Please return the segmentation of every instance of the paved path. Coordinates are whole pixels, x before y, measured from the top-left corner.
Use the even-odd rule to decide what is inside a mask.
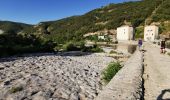
[[[160,49],[157,47],[153,45],[149,44],[145,44],[145,50],[146,50],[144,58],[144,66],[145,64],[144,71],[144,76],[143,74],[144,82],[145,94],[144,96],[145,100],[170,100],[170,56],[164,54],[160,54]]]

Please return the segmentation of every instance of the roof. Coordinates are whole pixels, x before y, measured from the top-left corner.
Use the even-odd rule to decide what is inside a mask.
[[[119,27],[116,28],[127,27],[133,27],[129,25],[123,25]]]
[[[146,25],[148,26],[144,26],[147,27],[159,27],[156,25]]]

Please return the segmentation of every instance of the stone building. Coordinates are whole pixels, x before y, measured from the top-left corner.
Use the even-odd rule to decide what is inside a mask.
[[[144,29],[144,41],[153,41],[158,38],[159,29],[158,26],[152,25],[150,26],[146,26]]]
[[[3,30],[0,29],[0,34],[3,34]]]
[[[134,28],[130,26],[129,26],[125,25],[127,26],[122,26],[117,28],[117,40],[119,41],[121,41],[124,40],[122,41],[127,40],[132,40],[134,36]]]
[[[106,36],[104,35],[100,35],[99,34],[98,39],[105,40],[106,38]]]

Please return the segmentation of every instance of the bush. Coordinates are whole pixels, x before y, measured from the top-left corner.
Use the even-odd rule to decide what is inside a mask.
[[[97,46],[97,47],[91,49],[90,51],[93,52],[104,52],[102,48],[101,50],[101,48]]]
[[[118,41],[115,41],[114,44],[118,44]]]
[[[103,78],[106,83],[108,83],[115,75],[122,67],[119,62],[111,62],[106,69],[102,72],[103,75],[102,80]]]
[[[66,51],[80,51],[84,49],[85,47],[85,43],[83,41],[77,42],[71,41],[63,45],[63,50]],[[56,46],[55,49],[57,48]]]
[[[49,52],[53,51],[53,49],[57,44],[52,41],[48,41],[43,38],[39,37],[35,36],[37,35],[27,34],[23,35],[11,34],[13,35],[9,34],[4,34],[0,35],[0,56],[11,56],[17,54],[29,53],[38,52]]]
[[[75,45],[71,42],[69,42],[63,45],[63,50],[66,51],[73,51],[77,49]]]
[[[90,52],[94,52],[92,53],[97,52],[103,52],[103,49],[102,49],[97,45],[92,46],[88,47],[85,46],[85,42],[83,41],[78,42],[72,41],[69,42],[63,45],[63,47],[61,47],[63,50],[64,51],[75,51]],[[54,48],[54,51],[58,51],[60,47],[59,47],[58,46]]]
[[[160,42],[158,42],[158,45],[160,45]]]
[[[134,45],[129,45],[128,48],[128,52],[132,54],[136,51],[136,47],[138,46]]]
[[[143,35],[144,31],[144,27],[139,27],[135,29],[135,39],[139,38],[143,38],[144,34]]]
[[[117,52],[112,50],[111,49],[110,54],[117,54]]]
[[[10,93],[15,93],[23,90],[23,87],[21,86],[17,87],[12,87],[10,91]]]
[[[166,48],[169,48],[170,50],[170,42],[166,42]]]
[[[97,42],[98,40],[98,35],[90,35],[92,36],[87,36],[86,39],[89,40]]]
[[[170,52],[166,53],[170,56]]]
[[[86,47],[83,49],[81,50],[84,52],[93,52],[91,53],[98,52],[104,52],[104,50],[99,47],[99,46],[95,44],[95,45],[90,47]]]

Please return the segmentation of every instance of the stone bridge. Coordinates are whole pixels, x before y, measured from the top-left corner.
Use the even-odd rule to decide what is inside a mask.
[[[142,93],[142,82],[143,64],[143,54],[141,52],[137,51],[125,64],[124,66],[116,75],[108,84],[105,88],[99,95],[96,99],[97,100],[129,100],[127,99],[132,100],[139,99],[141,97]]]
[[[167,54],[160,54],[160,50],[159,46],[147,43],[146,44],[145,42],[144,47],[145,52],[136,51],[132,57],[126,62],[124,66],[115,76],[108,84],[105,88],[98,96],[95,100],[170,100],[170,59],[169,55],[167,55],[170,50],[167,49]]]

